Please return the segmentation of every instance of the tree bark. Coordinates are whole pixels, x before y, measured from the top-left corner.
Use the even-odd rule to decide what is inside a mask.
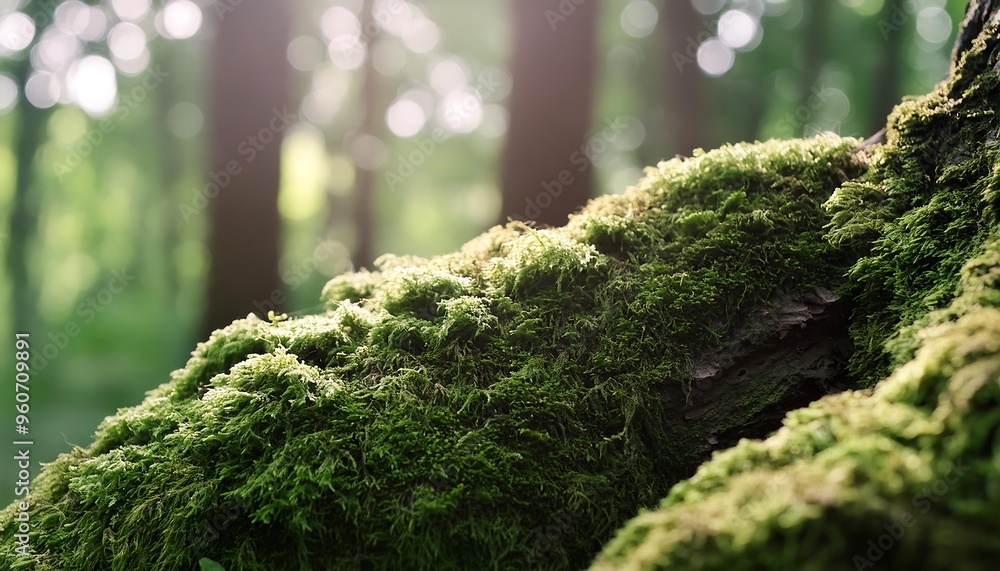
[[[50,113],[50,109],[38,109],[25,100],[19,106],[19,117],[14,150],[16,154],[16,171],[12,204],[8,225],[10,234],[6,246],[6,265],[11,281],[11,326],[14,331],[23,331],[31,327],[35,318],[37,297],[31,287],[28,257],[29,242],[35,237],[38,223],[38,200],[33,200],[30,194],[33,184],[36,154],[42,143],[44,133]],[[14,65],[15,80],[22,91],[32,70],[30,59],[26,56]],[[25,51],[30,52],[31,46]]]
[[[814,98],[813,91],[822,88],[819,84],[822,68],[827,58],[826,45],[826,27],[832,0],[816,0],[802,4],[805,12],[802,28],[803,35],[801,42],[804,51],[802,55],[800,82],[800,95],[797,109],[810,109],[810,118],[817,110],[809,104]],[[808,128],[808,119],[799,126],[799,131],[796,136],[811,136],[817,134],[803,131]]]
[[[869,132],[875,132],[883,127],[887,117],[901,97],[900,70],[902,65],[903,45],[903,34],[898,32],[888,35],[885,39],[885,51],[881,54],[881,58],[874,81],[876,88]],[[904,0],[889,0],[882,12],[881,18],[886,21],[895,13],[903,9]]]
[[[966,16],[959,30],[952,54],[952,66],[957,65],[960,57],[971,47],[972,43],[988,23],[997,23],[1000,9],[1000,0],[970,0],[966,13]]]
[[[210,217],[209,249],[211,256],[203,334],[254,311],[277,310],[284,301],[279,285],[280,220],[277,205],[279,187],[282,132],[288,125],[289,65],[285,56],[290,34],[291,4],[266,0],[246,0],[238,6],[222,14],[216,33],[212,63],[210,119],[211,177],[206,183],[218,184],[220,192],[209,201]]]
[[[354,249],[353,260],[354,268],[370,267],[374,259],[374,219],[373,202],[375,186],[375,173],[373,169],[358,167],[354,190],[354,218],[357,242]],[[368,38],[367,55],[363,66],[362,91],[363,119],[357,134],[377,137],[382,107],[380,103],[378,74],[374,66],[373,50],[379,41],[379,32],[373,17],[374,0],[366,0],[364,5],[361,24],[363,30],[374,30]]]
[[[678,155],[689,157],[694,149],[707,147],[710,141],[708,129],[710,123],[706,102],[708,87],[707,79],[699,70],[696,63],[687,59],[688,39],[697,36],[701,29],[701,18],[695,11],[691,2],[685,1],[679,2],[667,0],[664,4],[664,14],[660,24],[665,39],[668,56],[666,60],[665,80],[669,93],[668,127],[670,134],[663,158],[671,158]],[[686,57],[674,57],[679,54]]]
[[[565,223],[568,215],[583,205],[592,195],[591,173],[593,164],[584,153],[594,96],[597,2],[574,3],[557,0],[512,0],[514,48],[511,64],[513,84],[510,100],[511,121],[502,164],[502,201],[501,224],[509,218],[535,221],[542,225],[557,226]],[[570,13],[567,5],[574,7]]]

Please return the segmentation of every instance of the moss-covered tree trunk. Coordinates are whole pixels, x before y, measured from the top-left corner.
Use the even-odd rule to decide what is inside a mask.
[[[887,569],[993,569],[1000,554],[1000,325],[1000,166],[998,152],[1000,89],[1000,36],[997,25],[1000,2],[972,1],[958,38],[950,78],[928,96],[903,102],[892,112],[884,142],[866,148],[867,173],[837,189],[827,205],[833,216],[826,239],[855,259],[846,293],[855,306],[849,324],[855,347],[849,377],[874,390],[840,392],[787,415],[781,429],[765,441],[744,441],[701,466],[694,477],[674,487],[658,508],[638,516],[617,533],[593,566],[594,570]]]
[[[563,228],[536,230],[516,223],[494,228],[451,255],[425,259],[383,257],[379,271],[347,274],[328,283],[323,314],[273,322],[248,317],[214,333],[170,379],[138,405],[105,420],[91,445],[62,456],[32,482],[30,554],[10,558],[12,569],[190,569],[203,557],[235,569],[580,569],[593,561],[596,569],[699,569],[988,568],[1000,552],[1000,256],[1000,169],[997,165],[998,42],[992,2],[973,2],[951,78],[929,95],[897,106],[882,144],[832,137],[736,145],[661,163],[624,194],[597,198]],[[16,503],[0,513],[4,555],[18,546]],[[705,462],[712,449],[734,445]]]

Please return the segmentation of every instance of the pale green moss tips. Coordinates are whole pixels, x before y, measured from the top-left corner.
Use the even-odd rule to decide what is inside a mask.
[[[691,423],[680,414],[698,354],[714,349],[746,316],[771,306],[775,297],[843,286],[849,261],[824,239],[824,202],[839,185],[864,173],[856,139],[828,138],[736,145],[661,164],[625,194],[598,198],[561,229],[534,229],[517,223],[492,229],[454,254],[430,259],[382,257],[376,270],[336,278],[324,290],[325,314],[268,322],[249,316],[216,333],[196,349],[187,365],[139,405],[105,420],[91,446],[60,457],[34,483],[33,557],[12,562],[14,569],[190,570],[204,557],[229,569],[562,569],[584,568],[617,528],[642,507],[650,507],[703,460],[706,443],[715,433],[737,434],[754,412],[773,403],[776,379],[745,384],[733,413]],[[5,550],[13,540],[6,524],[0,540]]]

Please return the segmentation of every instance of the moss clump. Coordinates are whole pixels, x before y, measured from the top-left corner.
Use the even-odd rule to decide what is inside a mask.
[[[584,567],[617,527],[642,507],[651,505],[704,460],[702,444],[715,432],[738,433],[748,417],[774,400],[777,382],[747,383],[729,407],[742,413],[691,423],[676,414],[695,375],[695,356],[718,347],[749,314],[768,308],[774,299],[839,285],[850,262],[822,239],[828,218],[821,205],[840,184],[863,173],[855,139],[818,139],[733,146],[662,164],[624,194],[596,199],[564,228],[537,230],[514,224],[491,230],[455,254],[429,260],[382,258],[378,272],[354,274],[332,281],[325,291],[326,313],[270,323],[249,317],[213,334],[185,366],[139,406],[121,411],[101,424],[92,446],[61,456],[33,482],[32,556],[10,561],[13,569],[190,569],[204,556],[232,569],[569,569]],[[12,506],[1,514],[3,550],[13,549]]]
[[[833,215],[830,237],[833,242],[852,251],[859,259],[851,271],[857,308],[851,331],[857,348],[851,368],[856,376],[870,386],[914,355],[914,335],[928,311],[945,307],[955,294],[961,265],[979,250],[1000,216],[1000,168],[998,162],[996,102],[1000,96],[1000,78],[993,70],[997,42],[984,34],[958,64],[952,78],[924,97],[909,99],[898,106],[890,116],[886,144],[875,148],[868,174],[839,188],[828,203]]]
[[[829,238],[861,257],[851,271],[856,309],[852,327],[857,346],[852,369],[870,384],[888,370],[894,372],[874,389],[833,395],[787,415],[783,428],[765,441],[745,441],[705,463],[694,477],[675,486],[656,510],[642,513],[617,533],[592,568],[596,570],[885,569],[990,569],[1000,555],[1000,268],[1000,206],[996,108],[999,94],[997,26],[989,26],[955,68],[953,78],[925,97],[904,102],[892,113],[886,144],[874,150],[868,174],[841,187],[828,202],[834,216]]]
[[[873,391],[851,391],[827,397],[787,416],[783,428],[765,441],[743,441],[704,464],[694,477],[675,486],[657,509],[639,515],[620,531],[591,569],[598,570],[685,570],[798,569],[805,570],[876,569],[991,569],[1000,553],[1000,472],[998,468],[1000,411],[1000,242],[996,240],[961,270],[964,294],[930,320],[941,323],[922,329],[918,354]]]

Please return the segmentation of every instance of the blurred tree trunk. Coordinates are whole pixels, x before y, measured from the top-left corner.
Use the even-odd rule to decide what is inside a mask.
[[[903,61],[904,34],[902,30],[895,31],[884,35],[885,48],[881,53],[876,77],[874,78],[875,88],[875,96],[872,106],[872,113],[867,129],[867,133],[874,133],[886,126],[886,118],[893,108],[900,100],[902,95],[901,80],[901,72]],[[888,0],[880,15],[881,21],[890,21],[895,13],[903,13],[904,5],[904,0]]]
[[[826,44],[827,38],[827,26],[832,0],[812,0],[803,4],[804,15],[802,25],[801,56],[796,63],[800,66],[800,94],[797,109],[808,109],[807,119],[803,121],[796,113],[796,120],[799,130],[795,137],[815,135],[803,131],[808,125],[809,118],[813,117],[820,111],[816,107],[819,100],[814,93],[823,89],[819,82],[821,77],[822,67],[826,64],[827,58]]]
[[[203,334],[255,311],[261,313],[280,307],[285,302],[278,275],[280,248],[280,218],[277,207],[280,176],[280,158],[282,134],[294,118],[288,114],[290,73],[286,55],[291,23],[291,3],[268,0],[246,0],[220,13],[211,61],[209,132],[210,156],[210,176],[206,183],[219,186],[219,194],[209,199],[210,223],[209,249],[211,257]]]
[[[12,203],[8,227],[9,231],[6,254],[6,263],[11,282],[12,328],[16,331],[25,331],[33,325],[36,309],[36,297],[31,286],[28,264],[29,244],[36,234],[39,214],[37,197],[33,201],[30,192],[33,186],[35,158],[42,141],[50,111],[46,109],[38,109],[23,99],[19,102],[17,111],[18,121],[14,150],[16,154],[16,170]],[[14,78],[20,88],[24,86],[32,70],[31,62],[26,58],[13,66]]]
[[[580,4],[563,0],[511,0],[514,42],[511,64],[513,84],[510,100],[510,126],[502,163],[502,202],[501,223],[509,218],[534,220],[543,225],[557,226],[565,223],[568,215],[584,204],[592,195],[592,165],[584,152],[593,106],[596,63],[596,28],[599,3],[591,1]]]
[[[374,66],[373,51],[379,40],[379,29],[375,24],[373,13],[374,0],[365,0],[361,20],[362,30],[373,31],[367,38],[367,53],[363,69],[361,100],[363,117],[355,136],[365,136],[378,137],[378,127],[382,114],[379,96],[379,78]],[[356,171],[354,191],[354,219],[356,231],[356,242],[352,259],[355,268],[371,267],[374,257],[374,223],[373,200],[375,185],[375,169],[358,167]]]
[[[180,281],[175,253],[180,241],[178,212],[175,204],[180,200],[188,198],[179,196],[177,187],[183,173],[183,158],[180,151],[181,145],[167,127],[164,119],[154,123],[157,129],[158,149],[161,162],[161,171],[160,182],[162,187],[159,202],[164,206],[155,213],[160,216],[163,229],[161,247],[166,254],[164,258],[164,277],[166,289],[175,307],[179,297]],[[154,93],[159,117],[165,119],[174,105],[178,102],[176,90],[173,82],[165,80]],[[173,60],[175,46],[166,46],[161,51],[157,59],[169,69],[174,69]]]
[[[694,148],[710,148],[711,138],[708,105],[708,82],[689,52],[689,40],[696,38],[702,30],[701,19],[690,1],[663,0],[663,16],[659,24],[660,30],[665,37],[667,53],[665,80],[669,91],[669,126],[670,138],[663,157],[668,159],[677,155],[690,156]]]

